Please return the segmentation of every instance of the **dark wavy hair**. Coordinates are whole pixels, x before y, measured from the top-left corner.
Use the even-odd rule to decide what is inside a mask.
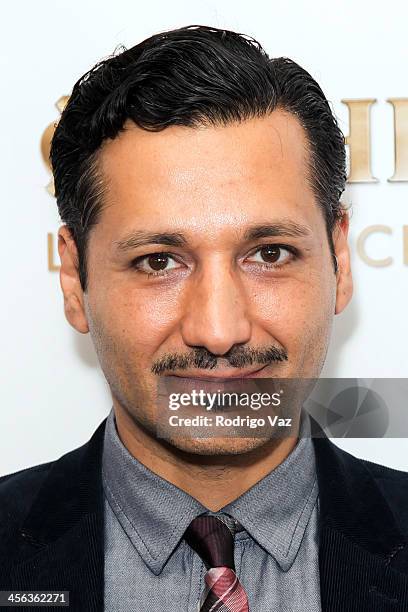
[[[346,182],[345,140],[323,91],[309,73],[292,60],[284,57],[270,58],[256,40],[245,35],[217,28],[193,25],[154,35],[128,50],[122,47],[111,56],[99,62],[75,83],[67,104],[56,127],[51,146],[50,158],[53,171],[56,197],[61,220],[68,226],[77,248],[79,276],[83,291],[87,290],[87,241],[90,229],[97,223],[103,206],[104,182],[98,167],[98,149],[106,138],[114,139],[123,128],[124,123],[128,118],[144,130],[159,131],[171,126],[225,125],[229,123],[264,116],[278,108],[288,111],[297,117],[306,132],[309,148],[309,180],[324,216],[331,250],[335,262],[332,232],[336,222],[344,213],[340,200]]]

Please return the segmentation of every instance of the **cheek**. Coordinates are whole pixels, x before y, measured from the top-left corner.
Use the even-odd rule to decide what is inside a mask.
[[[331,278],[316,271],[311,271],[299,278],[288,278],[260,284],[253,288],[251,303],[251,308],[254,318],[263,329],[293,354],[298,354],[310,343],[320,343],[329,332],[334,311],[335,301],[335,283]]]
[[[108,287],[102,299],[97,301],[94,305],[99,319],[110,336],[115,339],[115,343],[123,350],[133,352],[147,358],[152,355],[164,340],[171,333],[177,318],[177,296],[171,292],[163,291],[148,291],[132,286],[122,286],[116,288]]]

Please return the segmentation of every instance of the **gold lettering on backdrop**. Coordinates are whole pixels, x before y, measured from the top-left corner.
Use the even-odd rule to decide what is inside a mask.
[[[52,232],[47,234],[48,248],[48,270],[51,271],[58,271],[61,267],[55,263],[54,258],[54,240]]]
[[[406,225],[404,226],[403,227],[403,263],[408,266],[408,226]]]
[[[408,98],[390,98],[386,101],[392,104],[394,111],[394,141],[395,163],[395,171],[393,176],[387,180],[391,182],[404,181],[408,181]]]
[[[371,130],[370,113],[372,104],[376,102],[376,99],[344,99],[340,101],[348,106],[349,114],[349,134],[346,138],[346,143],[349,147],[350,171],[349,170],[348,182],[352,183],[359,182],[379,182],[372,174],[371,167]]]
[[[388,234],[392,234],[392,230],[391,227],[384,225],[373,225],[369,226],[362,231],[357,240],[357,251],[360,256],[364,262],[371,266],[376,267],[383,267],[391,265],[393,261],[393,257],[388,257],[381,259],[373,259],[367,254],[365,246],[367,238],[371,235],[375,233],[380,232]]]
[[[47,168],[52,175],[52,171],[50,162],[49,158],[51,142],[55,129],[57,122],[49,124],[42,134],[41,143],[41,154],[44,162]],[[61,114],[67,102],[68,102],[69,96],[61,96],[57,101],[55,105],[58,110]],[[55,193],[54,186],[54,181],[51,175],[51,178],[46,188],[49,194],[54,197]]]

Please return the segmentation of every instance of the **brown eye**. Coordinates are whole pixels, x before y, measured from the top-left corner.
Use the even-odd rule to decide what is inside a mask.
[[[166,269],[167,265],[168,265],[169,259],[168,255],[167,255],[163,253],[158,253],[156,254],[150,255],[147,259],[148,264],[152,270],[158,271]]]
[[[289,262],[294,257],[294,253],[289,248],[280,245],[270,244],[258,248],[251,256],[253,262],[267,266],[274,267],[274,266],[278,267]]]
[[[260,253],[263,259],[266,263],[274,263],[279,260],[280,254],[281,256],[281,251],[280,247],[273,245],[268,245],[260,249]]]
[[[136,258],[132,263],[131,267],[149,276],[153,275],[156,276],[163,276],[179,267],[174,258],[169,253],[163,252],[154,253]]]

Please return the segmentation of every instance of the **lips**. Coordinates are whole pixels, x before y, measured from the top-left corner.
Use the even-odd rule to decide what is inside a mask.
[[[191,381],[197,381],[198,383],[205,382],[221,382],[246,379],[247,378],[255,378],[259,376],[262,371],[267,367],[265,365],[249,372],[244,370],[239,370],[235,369],[233,373],[229,371],[216,370],[214,375],[208,374],[194,374],[190,375],[184,372],[182,375],[176,374],[168,375],[178,378],[187,379]]]
[[[261,380],[261,374],[266,366],[263,366],[251,372],[241,372],[238,376],[234,371],[234,376],[228,376],[222,375],[221,371],[215,373],[218,375],[190,376],[173,375],[161,378],[161,382],[167,390],[167,393],[190,393],[195,390],[196,391],[202,390],[206,393],[215,393],[219,392],[230,393],[249,393],[257,391],[257,385],[256,381],[257,377]]]

